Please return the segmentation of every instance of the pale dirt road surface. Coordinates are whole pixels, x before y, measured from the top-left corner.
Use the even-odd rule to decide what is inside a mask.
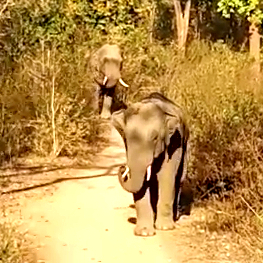
[[[153,263],[172,262],[176,263],[182,262],[182,249],[178,248],[172,239],[169,245],[169,236],[171,232],[162,232],[158,231],[156,236],[145,238],[134,236],[133,231],[134,225],[127,220],[135,217],[135,212],[134,208],[130,207],[133,203],[133,199],[131,194],[124,191],[119,184],[117,177],[111,175],[116,175],[118,167],[126,161],[125,151],[122,139],[115,129],[112,128],[110,138],[111,146],[105,149],[99,156],[94,169],[84,170],[78,170],[78,177],[85,177],[104,174],[109,167],[117,166],[104,176],[95,178],[89,178],[81,180],[72,180],[61,183],[52,195],[48,195],[43,198],[39,199],[30,198],[25,201],[21,210],[21,216],[30,233],[36,237],[35,239],[38,246],[37,256],[38,262],[55,263],[86,263],[90,262],[119,263],[132,263],[149,262]]]
[[[37,174],[16,175],[10,178],[12,187],[19,188],[19,181],[34,186],[29,191],[24,187],[23,191],[16,191],[15,193],[2,195],[2,204],[11,200],[13,205],[9,210],[8,216],[20,221],[22,230],[27,232],[33,243],[33,249],[32,253],[36,254],[37,262],[48,263],[91,263],[95,262],[112,263],[142,263],[146,262],[157,263],[164,263],[168,262],[179,263],[222,262],[206,260],[206,254],[198,252],[201,246],[206,249],[207,234],[203,231],[199,231],[198,225],[203,219],[203,214],[194,209],[190,216],[176,223],[176,229],[172,231],[158,231],[154,237],[138,237],[133,234],[134,223],[136,215],[131,194],[123,190],[118,182],[117,173],[118,167],[126,162],[125,148],[121,137],[115,129],[109,126],[108,132],[110,143],[98,156],[94,156],[93,165],[79,169],[72,168],[42,172]],[[222,255],[224,259],[228,259],[228,250],[218,248],[213,255],[217,258]],[[60,178],[59,183],[54,183],[55,179]],[[40,188],[38,182],[42,183]]]

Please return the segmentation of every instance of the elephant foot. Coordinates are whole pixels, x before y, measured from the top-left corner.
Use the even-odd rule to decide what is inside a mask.
[[[143,236],[145,237],[150,236],[154,236],[156,233],[153,227],[141,226],[137,225],[134,230],[134,234],[137,236]]]
[[[171,230],[175,228],[174,222],[172,218],[164,218],[158,219],[158,217],[155,224],[155,228],[159,230]]]

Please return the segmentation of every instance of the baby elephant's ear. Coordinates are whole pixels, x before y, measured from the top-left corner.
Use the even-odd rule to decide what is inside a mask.
[[[112,124],[122,137],[125,138],[124,129],[125,125],[124,118],[124,111],[126,110],[122,109],[118,111],[117,111],[112,114],[111,119]]]
[[[179,116],[175,116],[167,115],[166,118],[166,124],[165,139],[165,143],[168,147],[171,142],[171,140],[174,135],[177,129],[179,133],[180,121],[178,117]],[[179,135],[180,137],[180,132]]]

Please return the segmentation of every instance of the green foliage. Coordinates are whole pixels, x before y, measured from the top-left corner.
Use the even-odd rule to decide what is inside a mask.
[[[253,21],[259,24],[260,24],[263,19],[263,8],[260,0],[251,0],[247,1],[243,0],[230,0],[232,1],[226,0],[220,0],[218,3],[218,12],[222,12],[223,16],[229,18],[231,13],[236,13],[243,17],[247,17],[249,21]]]
[[[92,39],[94,35],[94,30],[104,34],[107,34],[114,30],[121,34],[126,34],[134,30],[142,24],[146,25],[150,6],[147,1],[131,0],[121,0],[109,1],[99,0],[90,2],[85,0],[66,0],[60,1],[56,0],[40,1],[15,0],[13,4],[6,10],[1,21],[1,41],[4,46],[3,50],[10,55],[12,59],[19,56],[27,51],[32,52],[32,48],[39,48],[41,42],[52,44],[56,43],[56,46],[65,49],[70,45],[77,42],[78,43]]]
[[[13,6],[9,8],[5,15],[6,19],[2,19],[6,48],[12,56],[19,56],[29,48],[36,47],[43,41],[51,43],[55,41],[56,42],[63,46],[69,43],[74,32],[75,26],[74,21],[63,12],[63,1],[50,0],[45,2],[41,1],[36,2],[32,1],[19,1]],[[7,42],[11,39],[11,43]]]
[[[155,36],[156,39],[161,39],[170,41],[174,38],[175,34],[174,29],[175,31],[174,24],[174,7],[172,1],[171,1],[157,0],[159,1],[154,1],[156,6],[155,11],[154,27],[153,32]]]
[[[90,10],[92,10],[89,14],[90,20],[88,21],[92,24],[94,28],[96,27],[102,30],[106,30],[108,25],[111,24],[118,26],[125,34],[132,30],[143,22],[146,21],[149,9],[148,8],[147,1],[133,0],[119,0],[109,1],[99,0],[97,1],[93,1],[93,3],[90,3]]]

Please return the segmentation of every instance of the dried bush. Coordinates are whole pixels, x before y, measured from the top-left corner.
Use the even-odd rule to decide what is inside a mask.
[[[102,139],[103,129],[94,113],[94,91],[92,85],[92,78],[87,70],[84,49],[76,50],[69,57],[69,53],[62,53],[54,48],[45,47],[33,56],[28,55],[19,61],[19,66],[11,73],[2,76],[1,94],[0,99],[2,111],[1,112],[1,119],[2,135],[0,144],[2,148],[1,155],[2,160],[11,157],[19,157],[31,153],[43,156],[46,156],[53,152],[56,156],[60,155],[67,156],[85,155],[85,151],[90,152],[93,145],[97,145],[97,141]],[[55,130],[55,142],[52,134]],[[54,128],[52,125],[52,120],[54,120]]]
[[[30,254],[31,253],[30,249],[30,245],[31,245],[28,240],[26,240],[24,233],[19,232],[17,229],[19,228],[13,223],[1,220],[0,225],[0,261],[3,263],[15,263],[26,262],[31,263],[35,262],[34,255]],[[0,216],[3,216],[2,212]]]
[[[261,237],[263,233],[262,216],[263,185],[262,176],[262,151],[263,127],[262,86],[257,80],[253,80],[253,75],[250,70],[252,64],[245,55],[231,51],[227,46],[221,44],[210,46],[201,43],[193,44],[189,49],[188,56],[189,60],[182,63],[174,69],[174,76],[173,88],[168,89],[167,93],[185,107],[188,114],[191,131],[191,152],[189,172],[189,176],[193,186],[196,200],[215,200],[208,203],[215,212],[207,224],[221,230],[236,232],[240,243],[250,253],[257,250],[253,255],[255,262],[263,254],[263,243]]]

